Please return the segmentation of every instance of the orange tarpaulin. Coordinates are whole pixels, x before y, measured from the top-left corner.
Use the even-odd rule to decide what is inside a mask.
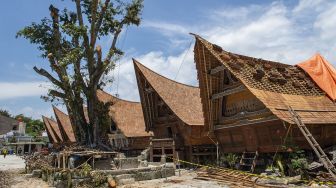
[[[300,67],[306,72],[309,74],[309,75],[322,90],[334,101],[336,100],[336,69],[324,58],[319,54],[318,53],[309,59],[309,60],[296,64]]]

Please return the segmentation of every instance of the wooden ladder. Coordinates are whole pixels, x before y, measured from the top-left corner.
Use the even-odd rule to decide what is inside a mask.
[[[258,151],[254,152],[248,152],[244,151],[241,158],[240,162],[240,166],[241,170],[247,170],[253,173],[256,165],[256,160],[258,156]]]
[[[336,180],[336,169],[332,162],[330,161],[328,157],[320,146],[315,139],[304,123],[301,120],[300,116],[289,106],[288,109],[294,121],[298,126],[300,130],[308,142],[315,153],[318,157],[320,161],[327,170],[334,180]]]

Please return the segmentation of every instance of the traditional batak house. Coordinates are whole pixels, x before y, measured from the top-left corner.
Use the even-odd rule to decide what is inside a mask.
[[[43,121],[45,126],[50,143],[54,144],[52,145],[57,145],[62,143],[63,142],[63,138],[59,127],[57,122],[52,119],[48,118],[44,116],[42,116]]]
[[[153,133],[145,131],[145,126],[141,104],[138,102],[134,102],[120,99],[109,94],[101,90],[98,90],[97,95],[99,100],[105,102],[111,102],[109,114],[111,118],[111,124],[110,129],[107,135],[109,143],[112,149],[123,152],[128,156],[136,156],[149,146],[149,140]],[[69,116],[53,106],[53,108],[57,122],[54,121],[45,117],[43,117],[44,122],[49,138],[54,144],[59,145],[66,144],[66,145],[75,143],[76,141],[72,126],[70,121]],[[88,122],[87,111],[85,107],[85,114]]]
[[[138,155],[149,146],[150,137],[152,136],[152,132],[146,132],[145,125],[142,108],[140,103],[131,101],[124,100],[113,96],[101,90],[98,90],[97,95],[99,100],[105,102],[111,102],[109,114],[111,118],[111,123],[110,132],[108,136],[110,144],[114,150],[118,150],[124,152],[128,156],[136,156]]]
[[[272,152],[281,151],[286,141],[290,141],[301,148],[311,150],[311,147],[294,120],[288,108],[292,108],[309,130],[311,134],[305,134],[309,138],[314,137],[319,144],[323,148],[336,144],[336,107],[333,96],[325,93],[315,82],[301,67],[309,67],[315,66],[315,71],[321,66],[325,67],[324,76],[331,77],[333,68],[326,62],[319,62],[314,65],[305,63],[300,66],[289,65],[236,54],[225,51],[220,47],[207,41],[195,34],[196,41],[194,50],[204,115],[205,125],[205,130],[216,137],[220,144],[222,153],[247,151],[252,152]],[[334,78],[336,78],[336,71],[334,71]],[[334,79],[332,84],[336,83]]]
[[[172,157],[193,161],[202,162],[211,160],[215,161],[216,155],[216,148],[215,143],[211,141],[211,139],[202,133],[204,126],[204,122],[199,88],[179,83],[164,77],[152,71],[135,60],[133,59],[140,97],[147,131],[153,131],[154,135],[151,144],[151,151],[150,155],[151,161],[159,161],[162,154]]]
[[[71,124],[69,116],[54,106],[53,107],[54,112],[62,137],[62,144],[71,144],[76,143],[76,140],[72,125]]]

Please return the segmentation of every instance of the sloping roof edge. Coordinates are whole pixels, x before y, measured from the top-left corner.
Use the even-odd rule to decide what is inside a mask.
[[[44,116],[42,116],[42,119],[44,123],[49,139],[52,143],[57,143],[58,141],[55,135],[55,134],[52,129],[48,118]]]
[[[110,110],[109,114],[121,132],[127,137],[145,137],[152,136],[152,132],[146,132],[142,108],[140,102],[131,101],[118,98],[102,90],[98,90],[97,95],[99,100],[105,102],[110,102],[115,103],[110,106]]]
[[[54,106],[53,105],[53,109],[58,123],[60,128],[61,128],[67,138],[68,139],[63,139],[65,142],[65,140],[69,140],[71,142],[76,142],[75,136],[72,125],[71,124],[69,116]]]
[[[276,93],[262,90],[250,87],[244,80],[237,76],[230,66],[212,49],[210,49],[208,45],[214,46],[213,44],[207,41],[198,35],[192,34],[196,37],[196,41],[200,41],[203,46],[220,62],[234,75],[245,85],[248,90],[270,110],[276,116],[280,119],[289,123],[293,123],[292,119],[287,109],[289,105],[293,105],[292,108],[298,112],[302,119],[306,124],[330,124],[336,123],[336,106],[325,96],[305,96],[284,94]],[[282,64],[277,62],[273,62],[265,60],[259,60],[262,61],[266,61],[271,64],[287,66],[291,65]],[[272,105],[271,108],[269,104],[273,103],[276,101],[281,102],[281,105]],[[269,101],[270,94],[275,95],[271,99],[275,101]],[[319,105],[315,104],[317,99],[323,104]],[[305,108],[300,109],[301,105],[305,105]],[[320,117],[324,117],[324,119],[318,118]],[[240,56],[244,55],[234,54]],[[312,103],[306,104],[310,101]],[[248,57],[247,55],[243,57]]]
[[[139,62],[133,58],[133,63],[135,68],[136,74],[141,73],[151,86],[169,107],[176,115],[182,121],[188,125],[204,126],[204,122],[202,109],[201,104],[200,92],[198,87],[191,86],[184,84],[180,83],[165,77],[155,72],[143,65]]]

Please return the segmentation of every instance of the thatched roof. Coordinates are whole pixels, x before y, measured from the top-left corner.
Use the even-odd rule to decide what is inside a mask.
[[[42,117],[44,124],[45,127],[49,138],[49,141],[52,143],[58,143],[58,140],[55,133],[51,127],[50,122],[55,123],[58,127],[57,122],[54,121],[44,116],[42,116]]]
[[[165,77],[154,72],[137,61],[133,60],[138,83],[141,100],[144,101],[143,94],[146,88],[142,87],[140,82],[139,76],[143,77],[149,85],[150,85],[176,116],[186,124],[191,125],[203,126],[204,122],[199,88],[183,84],[172,80]],[[143,102],[143,108],[147,109],[146,103]]]
[[[195,50],[195,59],[200,85],[203,108],[207,122],[210,114],[209,105],[211,102],[207,86],[211,83],[206,82],[210,70],[216,67],[210,67],[210,62],[219,62],[245,85],[248,90],[254,95],[269,109],[280,119],[289,123],[293,123],[292,119],[288,111],[288,106],[291,106],[301,117],[304,122],[308,124],[325,124],[336,123],[336,106],[325,94],[302,69],[296,66],[240,55],[225,51],[220,47],[207,41],[199,36],[195,35],[196,39]]]
[[[43,121],[44,125],[46,128],[48,134],[49,140],[53,143],[57,143],[63,141],[62,135],[60,130],[56,121],[53,120],[44,116],[42,116]]]
[[[54,106],[53,107],[53,108],[58,124],[60,128],[63,133],[63,137],[66,137],[62,140],[66,141],[66,140],[70,142],[76,142],[75,136],[72,125],[71,124],[69,116],[64,113],[60,110]]]
[[[145,126],[142,108],[140,103],[138,102],[134,102],[120,99],[109,94],[101,90],[97,90],[97,95],[99,100],[105,102],[112,102],[112,105],[110,106],[110,110],[109,114],[118,129],[127,137],[145,137],[150,136],[153,134],[150,132],[146,132],[145,130]]]
[[[7,133],[11,131],[14,127],[18,128],[19,122],[16,120],[12,118],[1,115],[0,116],[0,135],[6,134]]]

